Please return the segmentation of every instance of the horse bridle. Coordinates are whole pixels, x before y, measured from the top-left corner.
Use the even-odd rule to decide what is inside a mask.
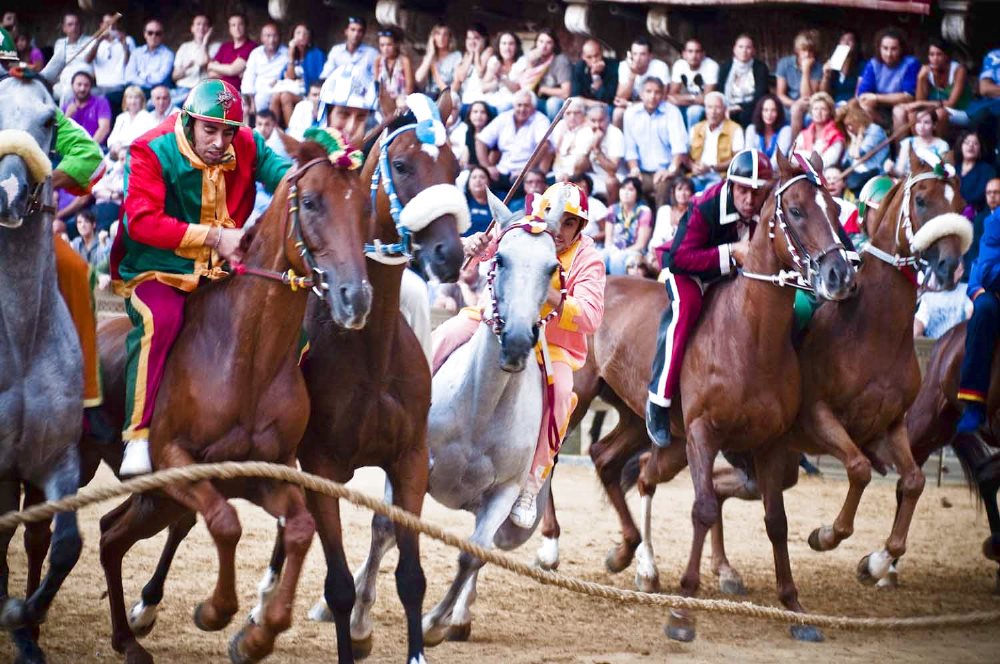
[[[44,204],[42,200],[46,183],[51,180],[51,176],[42,181],[35,183],[26,202],[25,215],[27,217],[39,212],[50,214],[54,214],[58,211],[55,206],[51,204]]]
[[[412,257],[413,243],[411,230],[401,222],[400,217],[403,206],[400,202],[392,176],[389,157],[389,148],[394,140],[407,131],[415,131],[418,126],[415,122],[398,128],[392,132],[381,142],[379,156],[371,179],[371,204],[373,212],[377,209],[376,202],[380,181],[389,200],[390,214],[400,240],[391,244],[384,244],[376,238],[373,243],[363,245],[366,256],[382,263],[399,265],[407,263]]]

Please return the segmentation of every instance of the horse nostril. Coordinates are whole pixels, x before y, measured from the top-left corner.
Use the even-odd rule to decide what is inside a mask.
[[[341,303],[345,309],[349,312],[353,312],[353,305],[350,291],[347,286],[341,286],[339,290],[341,301]]]

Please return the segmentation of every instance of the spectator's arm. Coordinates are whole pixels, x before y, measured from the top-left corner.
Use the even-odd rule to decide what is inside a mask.
[[[918,101],[925,101],[929,99],[929,93],[930,89],[929,76],[930,69],[926,64],[920,68],[917,79],[916,85],[915,100]],[[960,88],[958,92],[962,92]]]
[[[93,196],[86,194],[75,198],[63,208],[57,211],[54,218],[64,221],[72,217],[82,210],[89,206],[93,201]]]
[[[127,84],[140,84],[136,62],[133,58],[129,58],[125,68],[125,72],[124,77]]]
[[[866,93],[876,93],[877,89],[874,68],[871,62],[868,62],[865,67],[859,80],[856,93],[858,97]]]
[[[776,81],[776,92],[778,97],[784,106],[788,107],[792,106],[795,102],[788,94],[788,84],[786,79],[782,76],[777,76]]]
[[[981,77],[979,80],[979,92],[982,97],[993,99],[1000,98],[1000,85],[989,77]]]
[[[98,120],[98,127],[93,137],[98,144],[103,144],[109,135],[111,130],[111,123],[109,117],[100,117]]]
[[[416,89],[416,84],[411,59],[406,56],[401,55],[398,57],[402,58],[402,63],[405,82],[405,91],[407,95],[412,94]]]
[[[208,66],[209,73],[221,76],[225,76],[242,77],[248,64],[248,60],[238,56],[232,63],[226,64],[220,63],[215,61],[211,61]]]
[[[920,311],[918,310],[917,316],[915,316],[913,324],[913,334],[914,338],[921,338],[925,336],[926,324],[924,321],[919,318]]]
[[[247,60],[245,69],[242,76],[241,83],[241,94],[253,96],[256,91],[255,81],[256,77],[256,60],[251,53]]]
[[[952,89],[949,97],[943,104],[951,109],[956,107],[967,85],[968,72],[964,65],[959,64],[956,71]]]

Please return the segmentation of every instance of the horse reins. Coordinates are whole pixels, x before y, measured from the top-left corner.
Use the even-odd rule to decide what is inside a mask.
[[[409,262],[412,257],[413,243],[411,230],[399,221],[403,206],[399,200],[391,172],[389,158],[389,148],[392,142],[403,133],[416,130],[418,126],[415,122],[398,128],[391,133],[381,142],[379,157],[371,179],[371,202],[373,213],[376,209],[376,200],[380,183],[382,184],[389,201],[390,214],[400,239],[397,243],[385,244],[376,238],[371,244],[366,243],[364,249],[366,256],[380,263],[391,265],[401,265]]]

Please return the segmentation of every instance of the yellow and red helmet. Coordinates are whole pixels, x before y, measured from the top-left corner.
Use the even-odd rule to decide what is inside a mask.
[[[581,229],[586,225],[589,219],[589,207],[587,194],[576,184],[569,182],[557,182],[546,189],[540,197],[529,195],[525,204],[526,216],[530,218],[546,219],[555,206],[561,208],[560,215],[567,213],[582,219]]]

